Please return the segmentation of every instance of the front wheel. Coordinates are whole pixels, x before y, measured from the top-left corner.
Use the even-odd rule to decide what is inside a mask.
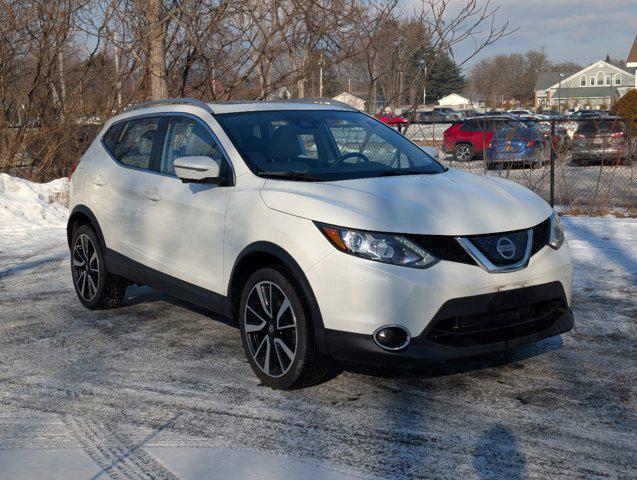
[[[245,353],[252,368],[263,384],[276,389],[290,389],[314,384],[320,381],[330,369],[330,361],[320,353],[315,343],[310,312],[299,288],[285,270],[277,268],[264,268],[255,272],[247,281],[242,292],[239,309],[239,318],[242,341]]]

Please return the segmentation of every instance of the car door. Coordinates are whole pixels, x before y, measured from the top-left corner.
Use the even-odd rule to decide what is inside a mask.
[[[144,261],[144,248],[142,242],[142,211],[143,185],[149,176],[153,176],[150,172],[152,154],[158,143],[160,116],[144,116],[118,122],[109,129],[102,139],[102,144],[110,157],[97,162],[91,172],[88,185],[89,204],[99,222],[108,248],[137,261]]]
[[[217,293],[223,292],[223,245],[226,210],[233,187],[219,185],[192,183],[183,183],[175,174],[173,163],[177,158],[188,156],[208,156],[220,162],[222,174],[232,171],[229,162],[211,130],[202,120],[190,115],[166,116],[166,123],[152,185],[147,185],[143,201],[143,241],[146,251],[146,265],[173,277]]]

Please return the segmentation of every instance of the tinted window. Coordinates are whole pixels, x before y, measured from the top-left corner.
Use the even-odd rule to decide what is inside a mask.
[[[577,130],[578,133],[586,134],[595,133],[615,133],[624,131],[624,126],[622,122],[617,120],[609,119],[603,120],[590,120],[581,122]]]
[[[151,156],[154,143],[156,139],[159,123],[159,118],[155,117],[126,121],[121,128],[121,132],[113,154],[117,160],[126,165],[138,168],[149,169]]]
[[[169,121],[166,131],[160,165],[160,170],[162,173],[175,174],[173,163],[178,158],[189,156],[204,156],[213,158],[220,161],[222,157],[221,151],[206,128],[202,124],[195,120],[185,117],[173,117]]]
[[[461,130],[464,131],[476,131],[480,128],[478,128],[478,123],[475,121],[467,121],[462,125]]]
[[[336,180],[389,175],[435,173],[443,172],[444,168],[418,147],[394,130],[361,113],[346,111],[273,111],[251,112],[217,115],[218,119],[252,171],[259,175],[312,180]]]

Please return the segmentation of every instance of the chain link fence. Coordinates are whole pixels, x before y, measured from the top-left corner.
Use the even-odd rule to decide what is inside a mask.
[[[538,118],[491,117],[487,116],[470,118],[451,123],[410,124],[398,127],[404,135],[422,146],[431,146],[440,150],[440,158],[446,165],[473,173],[503,177],[517,182],[529,188],[557,207],[575,212],[597,212],[622,211],[633,214],[637,212],[637,129],[635,123],[617,117],[591,116],[578,119],[545,120]]]

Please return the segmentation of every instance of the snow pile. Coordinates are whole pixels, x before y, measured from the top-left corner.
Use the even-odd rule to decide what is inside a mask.
[[[58,179],[48,183],[41,184],[0,173],[0,251],[6,249],[9,238],[14,242],[18,239],[24,240],[49,233],[57,232],[65,226],[68,215],[67,209],[69,189],[69,183],[66,178]]]

